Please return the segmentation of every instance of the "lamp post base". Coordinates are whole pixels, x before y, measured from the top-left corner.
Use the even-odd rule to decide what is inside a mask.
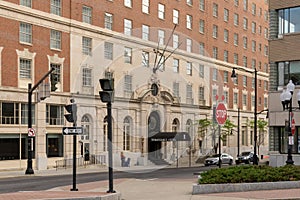
[[[34,170],[31,168],[27,168],[25,172],[25,174],[34,174]]]

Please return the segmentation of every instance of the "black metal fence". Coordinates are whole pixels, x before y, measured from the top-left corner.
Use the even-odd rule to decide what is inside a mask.
[[[84,157],[82,157],[76,158],[76,166],[80,167],[84,167],[88,165],[98,164],[103,165],[107,164],[106,163],[106,156],[104,155],[90,155],[90,157],[91,158],[87,159]],[[74,167],[73,166],[73,158],[68,158],[70,159],[64,159],[55,161],[56,163],[56,170],[61,169],[65,169]]]

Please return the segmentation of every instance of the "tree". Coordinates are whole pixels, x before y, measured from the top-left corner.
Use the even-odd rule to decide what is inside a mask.
[[[221,132],[221,139],[222,141],[226,141],[228,136],[231,135],[233,135],[232,129],[238,126],[233,123],[228,119],[227,119],[222,127]]]
[[[260,119],[258,119],[257,122],[257,126],[259,133],[259,134],[257,142],[258,149],[258,153],[259,155],[260,146],[264,144],[265,135],[266,129],[268,125],[268,122],[264,120]],[[254,129],[254,120],[251,120],[248,125],[250,127],[253,129]]]

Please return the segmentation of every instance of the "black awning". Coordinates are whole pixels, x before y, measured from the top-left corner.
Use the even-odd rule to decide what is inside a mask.
[[[152,141],[189,141],[191,140],[190,135],[186,132],[159,132],[149,138],[151,142]]]

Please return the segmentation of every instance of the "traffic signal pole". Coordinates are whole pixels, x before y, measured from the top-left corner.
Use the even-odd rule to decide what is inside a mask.
[[[50,74],[54,71],[54,68],[52,68],[32,87],[32,85],[30,82],[28,85],[28,130],[32,128],[32,96],[33,92],[48,76]],[[28,136],[28,153],[27,168],[25,172],[25,174],[34,174],[34,171],[32,166],[33,148],[33,138],[32,136]]]

